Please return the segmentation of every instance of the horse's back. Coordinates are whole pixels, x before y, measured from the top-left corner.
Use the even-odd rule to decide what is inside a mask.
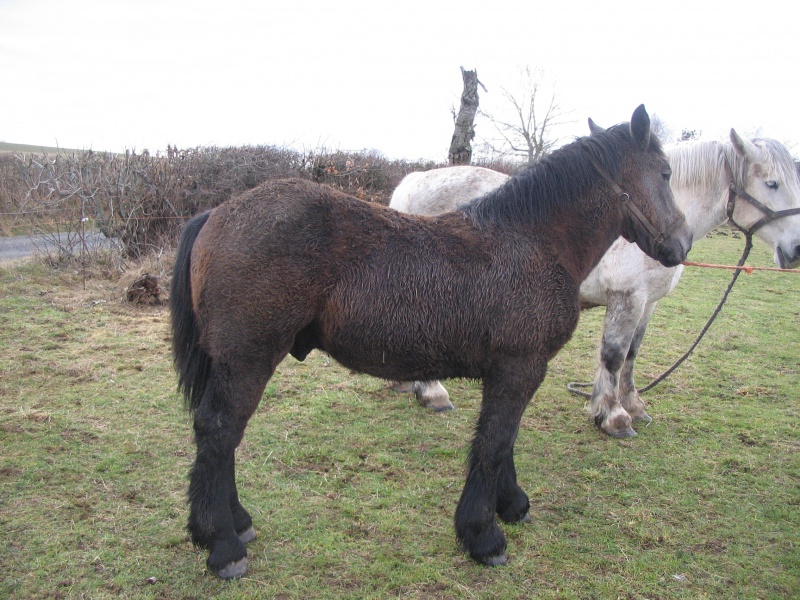
[[[487,261],[493,240],[477,236],[463,216],[454,214],[443,220],[404,214],[377,204],[359,200],[329,187],[304,180],[291,179],[271,181],[237,196],[212,211],[191,252],[193,305],[197,311],[230,314],[231,318],[252,319],[256,310],[266,313],[280,309],[281,314],[302,312],[294,321],[305,319],[323,307],[335,290],[348,286],[352,295],[395,293],[393,276],[401,280],[396,284],[425,289],[437,284],[433,273],[453,273]]]
[[[454,209],[497,188],[508,179],[507,175],[481,167],[463,165],[410,173],[401,182],[393,193],[389,206],[402,212],[429,215],[437,215]]]

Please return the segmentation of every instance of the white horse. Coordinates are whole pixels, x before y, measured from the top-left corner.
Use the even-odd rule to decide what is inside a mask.
[[[770,138],[742,139],[732,128],[729,143],[712,141],[680,143],[665,149],[672,168],[671,186],[677,203],[684,213],[696,241],[726,221],[729,199],[734,221],[745,229],[757,226],[755,234],[773,248],[775,262],[784,269],[800,263],[800,184],[793,159],[783,145]],[[675,288],[684,267],[665,268],[623,239],[618,239],[582,284],[580,294],[581,307],[607,306],[597,369],[589,409],[597,425],[607,434],[617,437],[635,436],[633,420],[651,420],[636,389],[633,374],[636,357],[649,320],[659,300]],[[504,183],[507,176],[479,167],[461,166],[408,174],[393,194],[390,206],[405,212],[436,214],[452,209]],[[438,411],[453,408],[447,392],[439,381],[398,384],[395,389],[414,391],[422,405]],[[590,128],[595,131],[600,129],[590,121]]]

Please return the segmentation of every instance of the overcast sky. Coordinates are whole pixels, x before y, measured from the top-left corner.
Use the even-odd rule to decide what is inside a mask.
[[[498,112],[502,87],[515,88],[519,66],[545,69],[559,102],[575,121],[557,131],[564,141],[587,133],[587,116],[604,126],[627,120],[640,102],[678,133],[684,128],[702,130],[704,138],[722,139],[732,127],[749,136],[758,133],[784,141],[797,157],[800,152],[800,120],[798,116],[798,19],[790,1],[553,1],[462,0],[458,2],[417,1],[217,0],[0,0],[0,141],[112,151],[127,149],[159,151],[169,144],[180,146],[262,144],[349,150],[375,149],[391,158],[445,159],[453,127],[451,108],[458,108],[462,82],[459,66],[476,70],[488,93],[481,91],[481,105]]]

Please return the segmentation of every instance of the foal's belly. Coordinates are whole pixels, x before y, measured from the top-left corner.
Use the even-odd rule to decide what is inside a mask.
[[[420,321],[412,325],[398,322],[388,315],[385,320],[370,320],[357,319],[343,323],[341,328],[324,328],[325,332],[319,337],[319,347],[347,368],[381,378],[399,380],[418,380],[445,379],[455,377],[480,378],[486,370],[485,360],[490,353],[489,348],[473,332],[433,332]]]
[[[516,361],[536,363],[549,360],[570,338],[578,322],[577,296],[574,289],[566,298],[555,294],[528,302],[524,299],[517,304],[507,298],[497,305],[477,304],[438,313],[434,323],[421,310],[414,314],[400,312],[369,315],[357,312],[337,311],[335,319],[321,322],[318,346],[347,368],[381,378],[397,380],[429,380],[459,377],[481,378],[495,366],[512,357]]]

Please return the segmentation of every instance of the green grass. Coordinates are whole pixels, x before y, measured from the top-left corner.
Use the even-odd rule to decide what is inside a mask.
[[[633,439],[615,441],[599,433],[582,410],[583,401],[564,390],[567,381],[592,379],[603,310],[586,311],[570,345],[552,361],[548,376],[526,413],[515,451],[520,482],[531,498],[533,524],[506,527],[510,565],[492,569],[473,564],[456,546],[451,520],[461,490],[467,446],[479,407],[479,384],[461,379],[446,383],[458,410],[437,416],[420,409],[412,398],[391,393],[381,381],[349,372],[315,351],[303,364],[287,358],[274,377],[237,453],[240,497],[254,517],[258,538],[249,545],[251,573],[241,581],[223,582],[205,572],[205,552],[192,548],[185,531],[187,473],[193,457],[190,422],[174,389],[166,308],[125,306],[123,282],[91,277],[84,292],[79,274],[29,264],[0,267],[0,527],[0,598],[577,598],[792,598],[800,592],[800,481],[798,275],[761,272],[742,276],[720,317],[691,359],[645,398],[654,422]],[[643,346],[637,374],[640,386],[656,376],[686,349],[717,303],[729,276],[728,272],[688,267],[678,289],[657,309]],[[691,259],[735,264],[743,241],[718,234],[697,244]],[[749,263],[771,266],[769,252],[759,243]]]

